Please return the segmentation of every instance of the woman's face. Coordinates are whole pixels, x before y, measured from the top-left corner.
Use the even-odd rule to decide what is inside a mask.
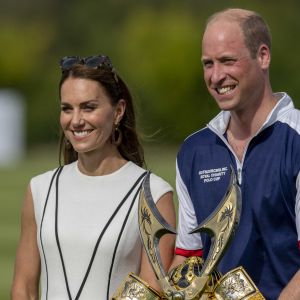
[[[88,153],[96,151],[101,151],[108,154],[116,146],[111,143],[111,136],[114,124],[120,123],[125,110],[125,102],[122,98],[114,107],[111,103],[110,99],[101,85],[96,81],[88,79],[76,78],[69,78],[61,85],[61,104],[60,123],[66,138],[72,145],[75,151],[79,153]]]

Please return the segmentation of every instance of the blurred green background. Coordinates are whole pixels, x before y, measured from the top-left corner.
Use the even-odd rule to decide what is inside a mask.
[[[26,104],[26,151],[24,159],[8,167],[0,167],[0,299],[8,299],[13,270],[13,263],[19,231],[20,208],[26,186],[31,177],[50,168],[57,166],[57,148],[59,104],[57,87],[60,76],[58,60],[65,55],[76,55],[87,56],[95,54],[106,54],[110,56],[118,72],[128,84],[135,98],[139,128],[146,138],[144,142],[148,164],[152,170],[168,180],[174,186],[176,152],[182,140],[190,133],[205,125],[207,121],[215,115],[218,110],[214,102],[207,93],[203,80],[200,58],[201,35],[205,20],[211,13],[226,7],[240,7],[255,10],[262,14],[270,25],[273,39],[271,79],[274,91],[287,91],[294,99],[296,106],[300,106],[300,86],[299,81],[300,59],[299,24],[300,1],[296,0],[275,1],[243,0],[238,1],[212,0],[113,0],[109,1],[75,0],[28,0],[24,1],[10,0],[0,0],[0,89],[13,89],[21,94]]]

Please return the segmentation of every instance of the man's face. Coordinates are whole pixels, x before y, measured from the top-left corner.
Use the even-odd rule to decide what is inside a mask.
[[[235,22],[229,22],[228,20],[220,19],[211,22],[206,29],[203,37],[202,46],[202,58],[204,73],[204,77],[208,90],[222,110],[240,111],[250,107],[250,104],[258,100],[259,96],[262,92],[264,81],[258,58],[252,58],[249,50],[245,45],[243,33],[239,25]]]

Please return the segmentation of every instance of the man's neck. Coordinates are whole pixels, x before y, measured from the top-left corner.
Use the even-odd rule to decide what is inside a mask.
[[[261,103],[255,108],[251,109],[246,109],[238,111],[231,111],[231,117],[228,125],[227,132],[227,138],[230,145],[241,162],[246,149],[250,141],[257,133],[261,128],[265,122],[268,116],[275,106],[278,100],[278,98],[272,95],[268,100]]]
[[[253,137],[258,132],[265,122],[267,120],[268,116],[275,106],[278,101],[278,97],[272,94],[266,100],[256,103],[256,108],[253,104],[251,107],[247,107],[243,109],[230,112],[231,116],[228,126],[227,130],[229,130],[235,138],[242,139],[247,139]]]

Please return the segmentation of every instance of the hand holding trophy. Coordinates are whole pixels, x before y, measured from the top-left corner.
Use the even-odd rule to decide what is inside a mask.
[[[129,274],[114,295],[112,300],[154,300],[158,299],[181,300],[203,300],[207,299],[226,300],[261,300],[265,299],[259,291],[251,279],[243,268],[239,267],[229,272],[223,276],[217,271],[217,266],[229,245],[239,221],[241,208],[241,195],[233,170],[231,170],[231,179],[227,191],[219,205],[211,215],[201,224],[190,233],[205,232],[211,236],[211,247],[207,259],[203,262],[201,258],[197,257],[190,257],[168,274],[163,270],[160,255],[158,249],[159,240],[166,233],[177,233],[162,217],[156,207],[151,195],[150,186],[150,172],[145,178],[140,195],[139,204],[139,225],[142,242],[150,262],[161,286],[163,294],[161,294],[156,291],[134,274]]]

